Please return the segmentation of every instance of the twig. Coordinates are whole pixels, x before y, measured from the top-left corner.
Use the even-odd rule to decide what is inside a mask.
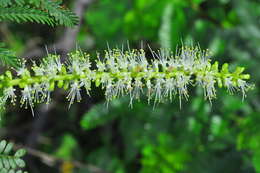
[[[15,144],[14,147],[15,150],[22,148],[26,150],[29,155],[39,158],[42,162],[49,166],[51,166],[55,165],[59,163],[63,163],[68,161],[63,159],[51,155],[35,149],[21,145]],[[108,172],[94,165],[90,164],[85,164],[81,162],[77,161],[69,161],[75,168],[80,168],[87,169],[92,173],[108,173]]]

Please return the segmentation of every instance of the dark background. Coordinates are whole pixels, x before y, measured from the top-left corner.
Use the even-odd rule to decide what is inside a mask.
[[[260,71],[260,0],[72,0],[63,2],[66,6],[76,12],[81,20],[81,24],[75,28],[53,27],[37,24],[0,23],[0,38],[22,58],[40,59],[46,55],[46,45],[50,52],[56,52],[66,57],[67,52],[74,50],[77,46],[94,56],[97,51],[103,53],[107,46],[107,42],[111,48],[120,47],[128,42],[132,48],[139,48],[144,44],[144,49],[148,51],[148,43],[154,50],[163,47],[171,47],[174,51],[177,46],[183,44],[199,44],[201,48],[205,49],[209,48],[213,53],[212,61],[226,62],[230,63],[231,69],[240,65],[246,67],[246,72],[252,75],[250,82],[255,84],[256,88],[248,93],[246,99],[242,102],[242,96],[238,93],[231,95],[221,88],[217,92],[217,99],[212,101],[212,105],[203,98],[203,91],[199,88],[190,88],[191,94],[188,101],[183,101],[182,109],[179,108],[179,102],[177,98],[171,103],[158,104],[155,108],[144,99],[135,102],[133,108],[129,108],[129,98],[121,98],[113,101],[106,107],[103,90],[93,87],[90,97],[84,94],[82,103],[76,103],[69,110],[66,98],[67,93],[61,90],[56,90],[50,105],[36,105],[34,118],[29,110],[21,109],[19,105],[8,107],[6,114],[3,119],[0,131],[1,138],[9,139],[17,144],[27,148],[27,170],[32,173],[41,173],[45,172],[54,173],[99,173],[178,173],[251,173],[260,172],[260,100],[259,93]]]

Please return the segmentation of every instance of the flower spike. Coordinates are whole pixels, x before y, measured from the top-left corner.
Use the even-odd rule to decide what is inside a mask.
[[[15,91],[20,88],[22,92],[21,103],[23,105],[33,107],[35,103],[49,102],[51,93],[57,87],[68,91],[69,108],[75,101],[81,101],[81,92],[84,88],[88,94],[91,89],[91,84],[94,83],[97,87],[101,85],[104,90],[107,101],[126,95],[130,96],[130,107],[134,99],[139,99],[142,94],[146,95],[150,104],[151,99],[156,103],[162,102],[168,100],[172,101],[175,96],[179,97],[181,107],[182,98],[188,99],[189,95],[188,90],[190,86],[198,86],[203,88],[205,98],[210,101],[216,97],[216,88],[226,88],[228,92],[232,94],[236,91],[241,91],[244,100],[247,90],[252,89],[252,85],[246,81],[251,77],[247,74],[243,74],[244,68],[238,66],[234,72],[230,72],[226,63],[219,69],[219,62],[211,63],[209,50],[202,50],[198,47],[192,47],[182,46],[175,54],[169,50],[164,50],[154,51],[149,47],[152,55],[152,59],[148,59],[144,50],[130,50],[124,51],[120,49],[108,49],[103,57],[97,52],[97,58],[94,64],[91,63],[89,55],[78,50],[68,54],[69,58],[65,63],[61,63],[60,56],[48,54],[39,65],[35,61],[30,69],[26,67],[24,62],[20,69],[16,70],[16,76],[15,78],[9,70],[4,74],[0,75],[0,88],[4,91],[0,100],[1,104],[9,99],[14,103],[17,96]]]

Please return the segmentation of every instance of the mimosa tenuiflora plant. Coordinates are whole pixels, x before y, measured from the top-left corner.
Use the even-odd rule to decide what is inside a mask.
[[[51,93],[58,87],[68,91],[67,99],[69,100],[69,106],[75,101],[79,101],[82,99],[81,92],[84,89],[89,95],[93,84],[97,87],[101,85],[104,90],[107,102],[115,98],[126,95],[130,96],[130,106],[134,99],[139,99],[142,94],[146,94],[149,103],[152,99],[155,103],[167,100],[172,101],[174,96],[178,96],[180,102],[183,98],[188,99],[189,95],[188,90],[189,86],[198,86],[203,88],[205,98],[210,101],[216,97],[216,88],[226,88],[230,94],[240,90],[244,98],[246,95],[246,91],[252,87],[247,81],[251,75],[243,73],[244,67],[238,67],[232,72],[229,71],[227,62],[220,67],[217,61],[212,63],[210,59],[210,55],[208,50],[202,50],[198,47],[190,47],[182,46],[175,54],[169,51],[161,50],[156,52],[151,50],[152,59],[148,59],[144,50],[132,50],[124,51],[117,49],[110,50],[105,51],[104,57],[98,54],[95,63],[90,63],[90,55],[78,50],[68,55],[68,60],[64,63],[62,63],[59,55],[52,55],[50,54],[39,63],[34,61],[31,68],[26,67],[26,61],[22,63],[21,67],[13,71],[7,71],[0,76],[0,87],[3,92],[0,100],[2,105],[9,100],[15,104],[19,93],[15,90],[21,90],[20,104],[33,108],[35,103],[50,102],[51,98]]]

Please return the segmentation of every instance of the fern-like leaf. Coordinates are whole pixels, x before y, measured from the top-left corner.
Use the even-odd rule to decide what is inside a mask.
[[[11,0],[1,0],[0,3],[0,7],[8,7],[6,6],[11,5],[12,1],[11,3]]]
[[[79,23],[79,19],[74,13],[67,9],[62,7],[61,5],[61,1],[45,0],[0,0],[0,21],[11,21],[20,23],[23,22],[35,22],[43,24],[47,24],[52,26],[57,25],[63,25],[69,27],[71,27]]]
[[[16,4],[21,6],[25,4],[25,1],[23,0],[1,0],[0,3],[0,7],[6,7],[13,4]]]
[[[42,1],[42,6],[43,10],[44,10],[48,11],[49,15],[54,17],[56,22],[60,25],[64,25],[70,27],[76,25],[78,22],[78,17],[72,12],[66,9],[62,8],[61,9],[60,3],[61,2],[57,1],[45,0],[47,1]]]
[[[3,43],[0,43],[0,65],[3,66],[7,66],[18,67],[19,63],[19,59],[16,57],[14,52],[6,48],[5,48]]]
[[[48,14],[39,10],[33,9],[28,6],[22,7],[20,7],[16,6],[18,7],[0,8],[0,21],[4,21],[6,20],[13,21],[18,23],[30,21],[28,22],[34,22],[38,23],[47,24],[53,26],[54,26],[54,20],[48,16]]]
[[[24,149],[20,149],[18,150],[13,154],[11,154],[13,147],[14,144],[13,143],[2,140],[0,143],[0,172],[3,173],[26,173],[21,170],[17,170],[25,167],[25,163],[23,159],[20,158],[25,155],[26,151]]]

